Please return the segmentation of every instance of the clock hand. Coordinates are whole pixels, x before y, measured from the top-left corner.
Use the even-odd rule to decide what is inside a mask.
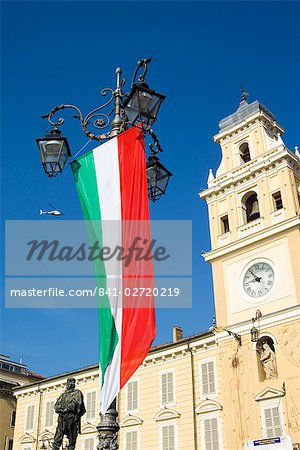
[[[253,276],[255,280],[255,281],[260,282],[261,281],[261,277],[257,277],[254,272],[250,269],[249,270],[249,271]]]

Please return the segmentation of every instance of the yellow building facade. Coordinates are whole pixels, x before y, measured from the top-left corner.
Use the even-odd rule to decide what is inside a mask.
[[[125,450],[248,450],[258,447],[264,450],[285,450],[300,449],[300,316],[299,312],[300,288],[300,238],[299,229],[300,155],[287,149],[282,140],[283,130],[272,113],[258,102],[248,103],[243,99],[235,113],[220,122],[220,130],[214,139],[221,147],[222,159],[215,175],[210,171],[207,188],[199,195],[208,203],[211,250],[203,256],[212,266],[217,324],[208,331],[191,337],[183,337],[179,327],[174,327],[172,342],[152,348],[143,363],[119,394],[118,407],[120,425],[119,448]],[[57,419],[53,409],[54,402],[63,391],[68,377],[74,375],[78,387],[84,394],[87,411],[82,423],[82,434],[78,437],[77,450],[95,450],[97,443],[96,426],[99,420],[99,368],[95,365],[74,372],[53,377],[31,385],[14,389],[18,402],[13,450],[38,450],[43,442],[50,445],[54,435]]]
[[[36,381],[40,381],[43,377],[30,371],[24,363],[13,361],[7,356],[1,354],[0,357],[0,448],[3,450],[12,450],[16,415],[16,399],[13,393],[13,387],[30,384]]]

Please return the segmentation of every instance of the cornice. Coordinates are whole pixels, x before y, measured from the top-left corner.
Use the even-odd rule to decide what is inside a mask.
[[[213,136],[214,142],[218,143],[223,142],[227,139],[232,137],[238,134],[242,131],[251,128],[255,124],[261,123],[269,129],[275,130],[283,134],[285,129],[275,121],[270,119],[263,111],[261,111],[254,114],[243,121],[230,128],[225,129]]]
[[[298,215],[284,221],[258,231],[246,237],[244,237],[220,248],[215,249],[203,254],[202,255],[207,262],[211,262],[221,257],[238,250],[242,248],[250,245],[258,241],[261,241],[268,238],[273,237],[277,234],[300,226],[300,219],[299,215]]]
[[[169,349],[166,349],[154,355],[148,355],[145,359],[140,368],[145,368],[164,363],[168,361],[181,359],[190,355],[189,347],[193,354],[206,352],[209,349],[217,348],[215,337],[212,333],[209,337],[200,339],[195,342],[193,342],[188,339],[182,344],[178,343],[178,347],[174,347]]]
[[[291,307],[280,311],[274,311],[267,314],[263,314],[260,320],[259,326],[260,330],[260,334],[269,333],[271,327],[275,327],[281,325],[286,324],[300,320],[300,305],[295,305]],[[228,324],[219,324],[224,327],[228,327],[232,331],[241,335],[241,336],[245,336],[250,335],[250,330],[253,325],[252,320],[249,316],[249,319],[236,323]],[[223,330],[215,334],[217,342],[230,341],[232,338],[226,331]]]
[[[251,182],[259,177],[264,176],[268,171],[271,176],[272,171],[277,171],[282,168],[287,167],[291,168],[298,177],[300,177],[300,159],[285,147],[284,149],[273,149],[262,155],[215,178],[210,184],[209,188],[204,190],[199,193],[200,198],[202,198],[206,200],[208,204],[212,201],[216,199],[216,197],[220,198],[219,193],[228,195],[228,189],[233,189],[240,185],[245,185],[245,181]]]
[[[44,393],[61,391],[65,389],[67,379],[70,375],[70,373],[66,374],[63,374],[57,377],[53,378],[46,379],[36,384],[27,385],[20,387],[14,389],[14,395],[17,399],[22,398],[37,396]],[[81,368],[79,374],[74,371],[72,374],[78,383],[78,387],[82,387],[86,383],[92,382],[99,379],[99,369],[94,369],[90,373],[91,369],[86,369],[86,374]]]

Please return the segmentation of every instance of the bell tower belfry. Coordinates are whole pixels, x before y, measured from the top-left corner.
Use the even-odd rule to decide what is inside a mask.
[[[284,131],[272,113],[257,101],[248,104],[244,96],[236,111],[219,122],[219,131],[214,137],[214,141],[220,145],[222,154],[221,162],[214,177],[211,169],[208,180],[208,188],[200,193],[200,197],[206,200],[208,206],[211,243],[211,250],[203,255],[212,265],[217,325],[223,326],[242,322],[254,316],[257,309],[261,310],[264,315],[294,307],[300,303],[300,265],[299,261],[300,249],[299,215],[300,181],[300,153],[290,151],[285,145],[282,139]]]

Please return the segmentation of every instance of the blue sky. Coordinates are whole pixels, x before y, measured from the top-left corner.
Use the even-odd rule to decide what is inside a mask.
[[[43,134],[47,126],[39,117],[57,104],[72,103],[87,112],[101,103],[100,89],[114,85],[114,69],[121,65],[128,87],[138,58],[153,56],[147,78],[151,87],[167,95],[155,128],[165,151],[161,159],[174,174],[165,197],[151,207],[151,218],[156,219],[189,219],[193,221],[193,309],[159,310],[157,314],[157,344],[171,340],[172,324],[182,325],[185,336],[206,330],[211,324],[214,313],[211,270],[199,254],[210,247],[206,205],[196,195],[206,184],[209,167],[216,169],[220,160],[220,150],[211,137],[218,132],[218,121],[236,110],[240,97],[240,84],[244,83],[252,101],[257,99],[271,110],[286,129],[285,142],[290,148],[300,144],[299,132],[300,6],[299,2],[83,2],[23,2],[2,2],[2,63],[1,67],[2,101],[1,129],[2,133],[2,200],[1,204],[2,226],[5,219],[39,219],[38,211],[50,202],[63,211],[67,219],[81,219],[81,213],[69,167],[56,180],[50,180],[43,174],[34,138]],[[73,369],[96,362],[98,353],[97,316],[94,310],[8,310],[1,306],[1,351],[16,359],[22,356],[32,370],[49,375]],[[68,137],[74,155],[87,140],[77,124],[71,117],[62,129]],[[5,298],[2,286],[2,305]],[[4,253],[2,240],[2,263]]]

